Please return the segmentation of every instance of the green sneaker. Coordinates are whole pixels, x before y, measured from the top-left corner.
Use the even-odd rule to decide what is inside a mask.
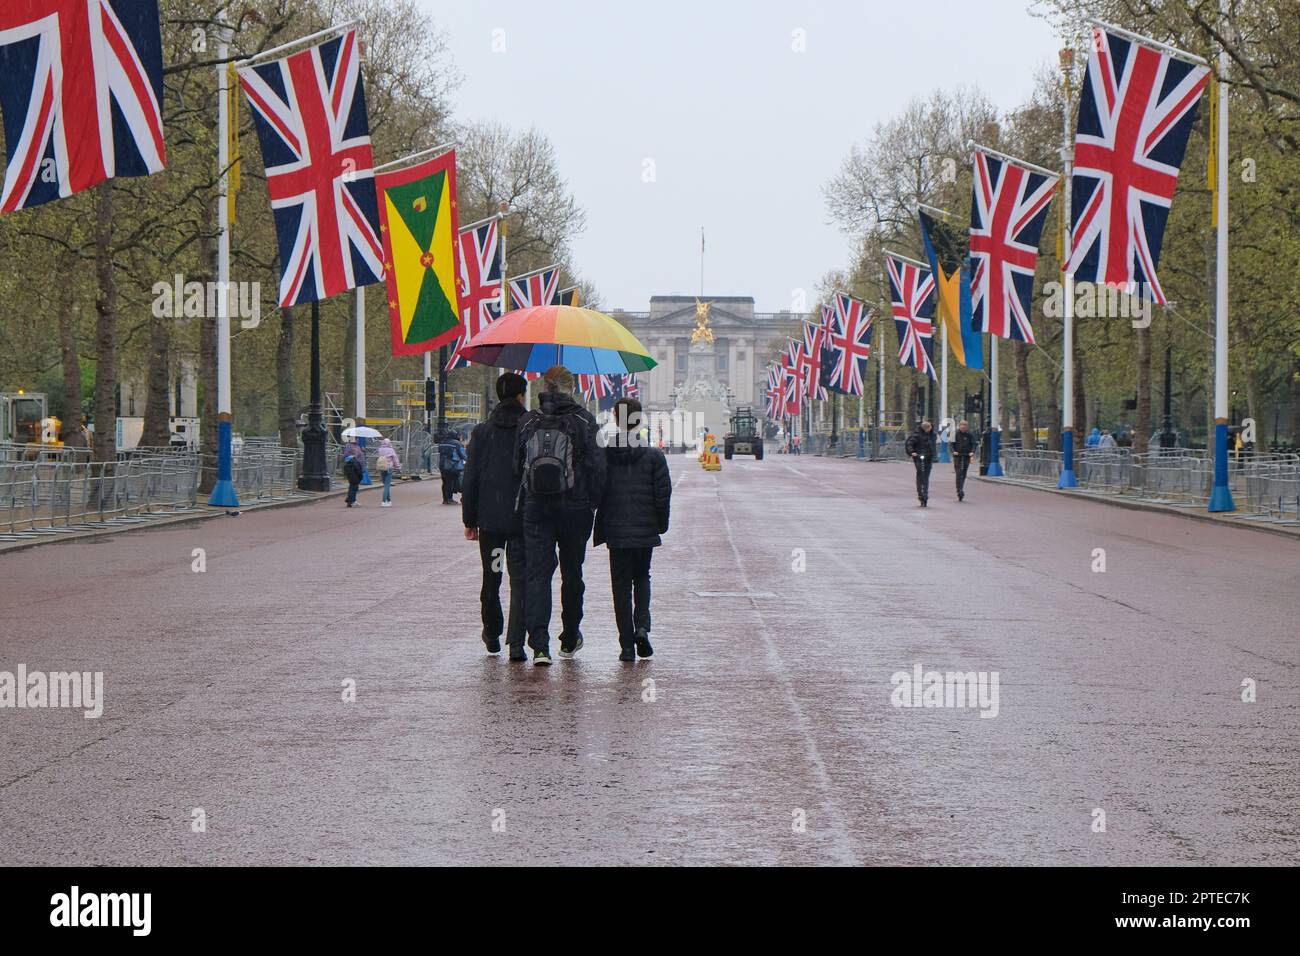
[[[553,663],[548,650],[538,650],[534,652],[533,662],[535,666],[549,666]]]

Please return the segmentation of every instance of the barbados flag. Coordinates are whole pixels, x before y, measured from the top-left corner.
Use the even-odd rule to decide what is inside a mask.
[[[378,194],[393,355],[400,356],[424,353],[456,339],[461,330],[457,283],[460,272],[454,150],[430,160],[375,177]]]
[[[973,323],[968,242],[951,226],[920,209],[918,213],[925,252],[935,278],[938,312],[946,330],[948,345],[959,364],[972,369],[983,369],[982,340]]]

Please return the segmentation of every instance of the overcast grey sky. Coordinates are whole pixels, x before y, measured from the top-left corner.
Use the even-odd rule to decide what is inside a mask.
[[[850,245],[828,221],[821,191],[853,143],[863,141],[876,123],[897,114],[909,98],[943,87],[976,84],[1004,111],[1030,96],[1035,69],[1054,60],[1059,43],[1046,23],[1029,15],[1026,0],[658,0],[420,0],[446,32],[462,84],[453,97],[458,120],[498,119],[518,129],[537,125],[554,143],[562,172],[588,215],[587,231],[573,242],[577,267],[597,286],[607,307],[644,310],[651,294],[696,294],[700,283],[700,227],[706,228],[705,291],[707,295],[753,295],[760,312],[789,308],[794,290],[804,288],[811,304],[822,273],[847,264]]]

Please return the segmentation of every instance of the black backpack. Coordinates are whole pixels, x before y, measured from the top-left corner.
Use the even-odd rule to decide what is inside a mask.
[[[530,494],[545,495],[562,495],[575,488],[576,478],[575,465],[577,457],[577,444],[570,421],[572,415],[548,415],[542,414],[534,422],[525,441],[522,487]]]

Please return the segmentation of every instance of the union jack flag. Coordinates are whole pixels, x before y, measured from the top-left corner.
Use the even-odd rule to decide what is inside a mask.
[[[461,310],[462,334],[455,340],[447,366],[448,371],[458,368],[468,367],[471,363],[460,355],[462,345],[501,315],[502,277],[501,250],[499,240],[499,219],[493,218],[484,223],[472,226],[459,232],[460,254],[460,279],[458,285],[458,297]]]
[[[6,0],[0,10],[0,100],[8,156],[0,203],[0,214],[31,207],[80,192],[110,178],[150,175],[165,168],[165,154],[162,117],[162,50],[157,0]]]
[[[772,419],[780,419],[784,413],[784,374],[781,366],[774,363],[768,365],[767,376],[767,384],[765,393],[767,400],[767,418]]]
[[[1029,343],[1034,343],[1031,321],[1033,284],[1040,240],[1049,205],[1060,177],[1032,169],[975,149],[970,238],[972,265],[971,294],[974,327],[982,332]]]
[[[862,396],[866,393],[864,383],[870,356],[874,321],[874,315],[863,302],[845,294],[837,292],[834,297],[832,332],[827,336],[828,353],[831,364],[825,375],[829,389],[845,394]]]
[[[577,375],[579,389],[585,400],[595,400],[602,403],[611,396],[613,389],[610,374],[584,374]]]
[[[799,357],[804,366],[802,372],[805,382],[806,394],[811,398],[824,401],[830,397],[824,385],[822,359],[826,336],[824,326],[805,323],[803,347]]]
[[[1164,232],[1185,150],[1200,98],[1209,78],[1209,69],[1099,28],[1095,28],[1079,106],[1072,184],[1072,251],[1064,271],[1079,280],[1116,285],[1140,292],[1147,285],[1155,302],[1166,302],[1157,274]]]
[[[640,387],[636,377],[636,373],[626,373],[624,374],[610,374],[603,376],[608,382],[608,394],[602,397],[597,395],[600,411],[608,410],[621,398],[640,399]]]
[[[350,31],[282,59],[239,69],[241,85],[251,105],[262,153],[278,240],[281,269],[280,306],[287,306],[323,299],[352,288],[377,283],[384,277],[383,252],[378,237],[378,205],[359,51],[355,31]]]
[[[887,253],[885,257],[892,309],[900,343],[899,360],[902,365],[913,367],[925,373],[932,379],[937,378],[933,358],[933,320],[935,304],[935,285],[931,269]]]
[[[796,415],[800,413],[806,394],[804,372],[806,366],[802,359],[803,344],[801,340],[790,339],[783,357],[784,385],[786,409],[787,414]]]
[[[513,309],[559,304],[558,299],[559,265],[554,265],[527,274],[509,279],[509,290]]]

